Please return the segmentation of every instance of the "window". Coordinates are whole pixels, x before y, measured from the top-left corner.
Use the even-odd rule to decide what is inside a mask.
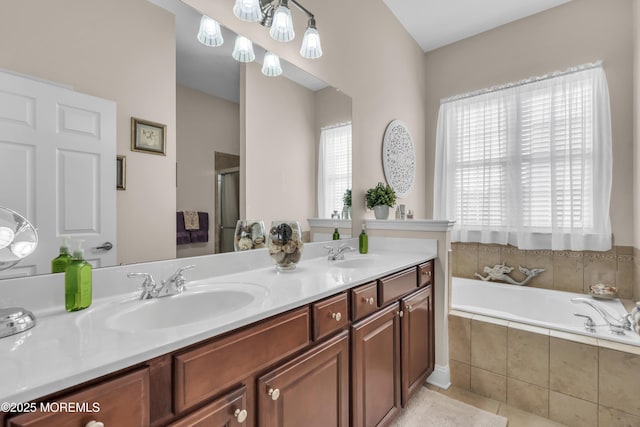
[[[351,188],[352,168],[352,127],[350,123],[321,128],[318,170],[318,214],[320,218],[330,218],[334,210],[342,211],[343,206],[343,197],[346,190]]]
[[[611,246],[609,207],[611,187],[611,140],[609,100],[606,78],[600,65],[593,65],[565,73],[449,101],[442,102],[438,121],[435,188],[434,218],[455,219],[452,241],[510,244],[523,249],[586,250],[608,250]]]

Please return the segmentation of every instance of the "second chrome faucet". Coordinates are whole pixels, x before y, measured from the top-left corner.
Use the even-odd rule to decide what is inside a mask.
[[[140,296],[140,300],[165,297],[182,293],[185,289],[186,278],[183,273],[186,270],[194,268],[194,264],[180,268],[168,278],[164,280],[158,285],[150,273],[128,273],[127,277],[132,278],[143,277],[144,280],[140,288],[142,292]]]

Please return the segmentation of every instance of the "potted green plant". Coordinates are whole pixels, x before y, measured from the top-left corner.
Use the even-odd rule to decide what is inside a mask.
[[[387,219],[389,215],[389,208],[395,204],[396,200],[396,195],[394,190],[390,185],[379,182],[376,187],[368,189],[366,193],[366,207],[373,210],[376,219]]]
[[[344,204],[342,216],[343,219],[350,219],[351,215],[352,197],[352,193],[351,189],[346,189],[346,190],[343,196],[343,204]]]

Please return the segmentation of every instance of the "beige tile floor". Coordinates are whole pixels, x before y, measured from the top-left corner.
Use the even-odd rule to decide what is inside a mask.
[[[508,420],[508,427],[563,427],[564,425],[545,418],[521,410],[502,402],[481,396],[463,389],[452,387],[446,390],[427,384],[428,388],[449,397],[476,407],[480,409],[506,417]]]

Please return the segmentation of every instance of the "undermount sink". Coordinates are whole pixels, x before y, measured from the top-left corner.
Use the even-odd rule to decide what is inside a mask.
[[[201,285],[194,288],[187,285],[187,289],[181,294],[167,297],[144,300],[129,300],[123,303],[119,310],[111,305],[93,311],[94,321],[102,320],[108,328],[128,332],[142,332],[182,326],[213,319],[253,305],[260,304],[267,291],[264,288],[255,284],[231,284]]]

